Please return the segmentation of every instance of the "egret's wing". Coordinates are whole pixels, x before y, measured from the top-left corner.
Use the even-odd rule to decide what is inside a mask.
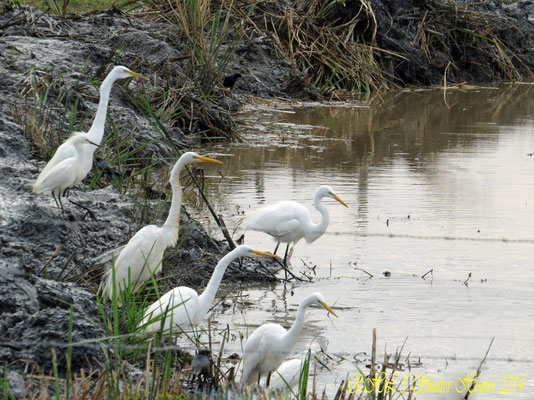
[[[51,169],[63,161],[69,158],[76,156],[76,152],[73,144],[69,142],[65,142],[57,148],[55,153],[53,157],[49,161],[43,169],[39,175],[34,185],[35,188],[34,191],[37,192],[41,186],[43,181]],[[37,193],[42,193],[41,191]]]
[[[163,328],[166,333],[170,333],[172,328],[172,333],[178,333],[182,331],[190,331],[197,323],[197,315],[199,307],[199,297],[196,291],[187,287],[177,287],[168,292],[146,310],[140,328],[144,328],[146,332],[156,332]]]
[[[72,158],[70,159],[64,160],[49,170],[46,176],[44,176],[40,183],[38,187],[34,186],[34,191],[37,193],[47,193],[52,191],[56,188],[65,188],[69,187],[73,184],[76,179],[76,172],[71,162]]]
[[[122,250],[115,261],[115,273],[116,281],[121,289],[130,281],[134,289],[139,287],[142,283],[150,277],[151,270],[154,274],[160,271],[163,252],[162,246],[158,243],[160,228],[154,225],[149,225],[144,227],[136,233]],[[111,299],[113,287],[112,272],[110,268],[106,273],[102,288],[105,295]]]
[[[303,209],[307,212],[305,208],[296,202],[288,201],[281,202],[264,207],[252,213],[243,221],[243,225],[249,229],[264,232],[272,236],[277,237],[287,234],[298,228],[301,224],[299,217]]]
[[[269,323],[258,327],[248,339],[243,349],[243,372],[242,381],[246,380],[249,383],[255,383],[256,376],[259,372],[260,366],[270,357],[272,352],[276,347],[280,339],[287,332],[284,328],[277,324]]]

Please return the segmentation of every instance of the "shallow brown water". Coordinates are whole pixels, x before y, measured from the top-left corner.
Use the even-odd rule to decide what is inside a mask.
[[[245,143],[211,148],[225,163],[221,170],[226,178],[209,180],[209,197],[230,228],[237,225],[243,213],[283,199],[297,200],[308,207],[316,223],[320,216],[313,208],[313,195],[318,186],[328,183],[349,206],[348,210],[330,199],[325,201],[331,217],[327,233],[311,245],[297,243],[292,259],[293,271],[305,271],[314,277],[313,283],[296,283],[238,291],[250,303],[234,305],[234,314],[217,307],[214,316],[221,327],[228,323],[233,331],[249,334],[261,323],[275,321],[288,327],[293,321],[298,303],[311,292],[320,291],[338,312],[339,318],[328,318],[324,310],[308,309],[306,327],[295,352],[303,351],[317,334],[329,338],[328,352],[337,360],[331,364],[332,372],[321,371],[317,381],[326,386],[332,398],[341,379],[356,372],[355,363],[363,370],[371,348],[372,329],[377,328],[379,354],[385,347],[392,352],[407,339],[403,353],[422,363],[413,372],[431,374],[433,382],[442,378],[453,382],[448,394],[419,394],[417,398],[458,399],[453,383],[476,370],[493,336],[494,342],[480,379],[497,381],[492,393],[480,394],[475,398],[528,399],[534,391],[534,157],[534,87],[526,85],[474,90],[450,90],[445,99],[441,90],[425,90],[404,92],[356,105],[338,106],[312,105],[253,110],[242,115],[252,129]],[[275,243],[264,233],[246,232],[246,242],[258,249],[273,251]],[[503,375],[524,376],[523,389],[498,394],[505,381]],[[201,208],[202,219],[215,234],[218,229]],[[237,339],[225,349],[241,353]],[[226,287],[226,293],[234,293],[239,289]],[[317,267],[312,273],[304,264]],[[433,274],[420,277],[432,268]],[[372,279],[357,267],[373,275]],[[387,269],[392,277],[382,275]]]

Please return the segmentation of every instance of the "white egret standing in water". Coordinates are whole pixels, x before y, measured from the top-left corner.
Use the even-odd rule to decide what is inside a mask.
[[[241,245],[232,250],[220,260],[214,270],[211,278],[204,292],[200,295],[192,288],[182,286],[174,288],[165,294],[145,311],[144,318],[139,326],[147,332],[159,332],[162,328],[165,333],[178,333],[182,330],[187,330],[195,327],[204,319],[212,305],[214,299],[217,292],[226,269],[231,262],[239,257],[248,256],[259,256],[276,257],[275,255],[252,249],[249,245]]]
[[[161,270],[163,255],[166,248],[176,244],[178,236],[182,191],[179,179],[180,171],[188,164],[202,162],[222,164],[221,161],[199,155],[193,152],[186,152],[178,160],[171,171],[170,182],[172,189],[172,201],[168,216],[165,222],[161,227],[154,225],[148,225],[139,230],[129,241],[119,254],[112,266],[117,284],[116,292],[119,301],[121,293],[129,283],[132,292],[138,289],[152,274],[156,275]],[[114,282],[112,268],[106,272],[101,287],[105,296],[112,300]]]
[[[329,214],[327,209],[321,201],[324,197],[330,197],[338,201],[346,207],[348,207],[335,193],[331,187],[324,185],[319,187],[314,196],[314,206],[321,213],[322,217],[320,223],[314,224],[308,210],[300,204],[294,201],[282,201],[275,204],[263,207],[247,216],[244,220],[243,224],[248,229],[259,231],[269,234],[277,241],[276,252],[281,241],[287,244],[284,260],[285,265],[290,243],[296,244],[300,239],[304,238],[308,244],[316,240],[324,234],[329,224]]]
[[[262,325],[256,329],[248,339],[243,350],[243,371],[241,379],[241,383],[250,384],[258,383],[261,375],[275,370],[284,362],[294,346],[302,329],[304,322],[306,308],[315,304],[319,304],[333,315],[338,317],[327,304],[322,294],[318,293],[313,293],[304,299],[300,304],[297,311],[297,317],[291,328],[287,330],[280,325],[273,323],[269,323]]]
[[[61,197],[67,189],[75,185],[84,170],[88,152],[84,149],[87,147],[95,148],[99,145],[90,140],[89,135],[82,133],[76,133],[67,139],[65,143],[72,148],[71,156],[65,158],[48,169],[46,174],[41,173],[40,178],[33,186],[33,191],[38,194],[45,193],[51,193],[58,206],[62,209]]]
[[[109,99],[112,86],[115,81],[122,78],[136,77],[144,79],[148,79],[122,66],[116,66],[107,76],[102,83],[100,89],[100,98],[98,108],[92,125],[87,133],[89,140],[99,146],[103,137]],[[34,185],[34,192],[39,193],[36,189],[42,186],[42,182],[46,177],[51,169],[66,159],[73,157],[76,153],[73,143],[67,140],[57,148],[54,155],[41,172],[38,177]],[[70,187],[78,185],[87,175],[92,168],[93,156],[96,147],[90,146],[84,146],[82,149],[83,154],[79,159],[79,165],[76,180],[72,183]],[[55,203],[59,206],[57,199]]]

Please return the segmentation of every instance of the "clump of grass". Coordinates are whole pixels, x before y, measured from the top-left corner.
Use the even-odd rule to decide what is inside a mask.
[[[234,50],[244,34],[244,25],[236,20],[230,11],[234,4],[233,0],[226,4],[215,2],[211,0],[190,0],[186,1],[176,0],[172,1],[150,0],[151,5],[159,12],[160,17],[169,22],[180,36],[189,53],[189,64],[185,69],[186,75],[198,84],[202,96],[210,96],[215,94],[214,88],[221,80],[224,73],[234,56]]]
[[[44,10],[49,10],[58,15],[65,17],[69,14],[87,11],[102,10],[112,9],[118,6],[122,8],[127,8],[127,9],[136,3],[141,3],[137,1],[123,1],[116,5],[114,0],[9,0],[18,2],[21,4],[34,6]]]
[[[174,37],[176,47],[185,47],[187,58],[178,66],[176,62],[170,62],[162,66],[152,66],[147,61],[145,66],[149,69],[153,68],[158,77],[153,87],[138,93],[131,99],[142,114],[157,121],[179,129],[187,135],[194,135],[202,141],[234,141],[240,139],[234,122],[228,110],[218,105],[218,100],[222,92],[219,85],[227,69],[234,57],[234,51],[243,36],[244,25],[235,20],[224,4],[217,6],[210,0],[170,1],[150,0],[146,3],[153,11],[153,15],[169,23]]]
[[[48,71],[32,68],[24,74],[18,84],[23,100],[14,106],[13,113],[14,120],[22,127],[32,147],[32,151],[35,156],[42,159],[49,159],[57,147],[73,132],[80,129],[84,124],[84,119],[78,120],[76,116],[80,105],[79,99],[72,90],[65,83],[62,75],[52,71]]]
[[[458,3],[451,0],[443,1],[431,0],[421,3],[424,11],[424,15],[418,26],[416,35],[413,44],[421,48],[429,64],[435,66],[443,68],[446,74],[451,74],[456,70],[476,70],[485,72],[490,77],[494,75],[506,80],[521,80],[523,71],[533,77],[534,75],[524,62],[515,54],[505,38],[511,32],[519,29],[497,16],[477,10],[478,3]]]
[[[394,53],[376,47],[376,21],[370,1],[360,0],[350,5],[336,1],[310,0],[293,6],[275,1],[271,3],[260,3],[256,5],[255,12],[248,19],[242,10],[235,8],[235,13],[248,20],[255,29],[266,35],[271,36],[278,51],[293,64],[294,68],[305,76],[305,81],[310,82],[319,87],[325,92],[344,90],[363,92],[391,87],[393,78],[379,68],[378,56],[385,54],[390,55]]]
[[[369,373],[366,375],[356,363],[355,366],[358,372],[345,381],[342,381],[335,397],[343,400],[349,391],[348,399],[352,399],[355,396],[369,400],[389,400],[411,398],[414,394],[414,390],[417,386],[417,382],[414,382],[411,373],[411,367],[408,357],[406,363],[401,362],[401,358],[404,345],[393,355],[385,351],[382,363],[377,362],[376,349],[377,340],[376,333],[376,329],[373,329],[373,337],[371,359],[369,367]]]

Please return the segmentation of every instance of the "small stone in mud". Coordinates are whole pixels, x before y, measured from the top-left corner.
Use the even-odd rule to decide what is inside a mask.
[[[391,277],[391,272],[389,271],[384,271],[383,274],[385,277]]]

